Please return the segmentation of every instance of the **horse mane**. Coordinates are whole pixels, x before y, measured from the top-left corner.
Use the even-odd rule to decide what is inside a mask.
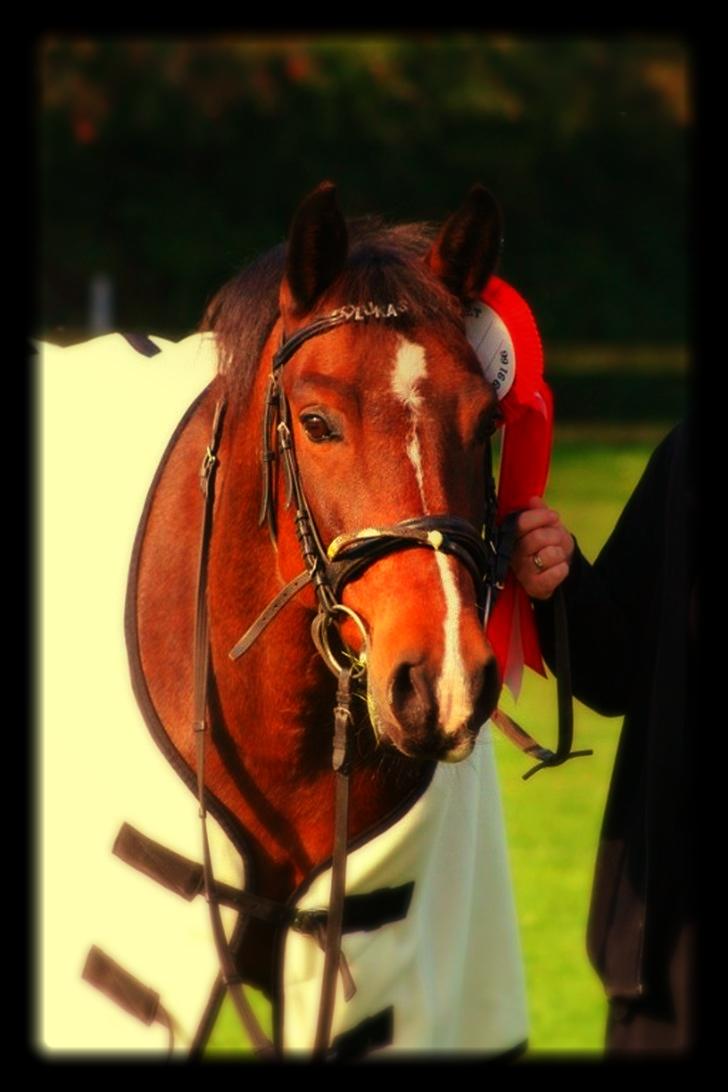
[[[324,295],[317,309],[321,311],[346,303],[359,304],[373,303],[386,308],[387,304],[406,302],[408,311],[387,323],[405,329],[424,321],[437,321],[447,327],[461,327],[462,315],[458,303],[432,273],[423,259],[432,244],[435,233],[434,226],[423,223],[387,225],[380,218],[368,217],[348,221],[349,249],[346,266],[334,285],[336,302],[330,292]],[[255,260],[223,286],[210,301],[199,327],[200,331],[214,331],[218,341],[220,362],[218,372],[227,397],[233,405],[242,406],[247,400],[263,347],[279,315],[279,289],[285,270],[286,244],[280,244]]]

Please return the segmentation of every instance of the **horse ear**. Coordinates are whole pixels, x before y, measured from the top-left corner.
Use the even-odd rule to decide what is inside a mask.
[[[460,209],[447,219],[427,256],[427,262],[432,270],[459,300],[467,302],[480,297],[497,263],[502,245],[502,216],[496,201],[488,190],[480,184],[475,184],[471,189]]]
[[[318,298],[334,281],[344,266],[348,248],[347,229],[337,201],[335,184],[325,180],[303,200],[294,215],[289,236],[285,275],[281,288],[281,312],[299,316],[310,311]]]

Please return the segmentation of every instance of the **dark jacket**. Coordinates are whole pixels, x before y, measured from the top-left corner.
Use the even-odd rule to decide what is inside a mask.
[[[693,1034],[693,953],[695,829],[691,803],[692,793],[694,705],[691,695],[694,652],[696,575],[691,530],[695,518],[686,427],[680,424],[658,447],[596,562],[590,566],[577,547],[564,588],[568,614],[574,693],[584,704],[607,716],[625,715],[605,813],[595,873],[587,941],[589,955],[610,999],[618,999],[625,1012],[634,1006],[659,1024],[658,1045],[689,1045]],[[553,665],[553,622],[551,602],[534,604],[546,660]]]

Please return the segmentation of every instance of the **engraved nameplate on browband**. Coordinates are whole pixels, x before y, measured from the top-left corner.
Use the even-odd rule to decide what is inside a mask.
[[[382,319],[395,318],[409,310],[406,302],[391,303],[381,306],[370,301],[363,305],[355,305],[351,304],[343,305],[332,312],[331,317],[342,317],[347,320],[364,321],[369,318]]]

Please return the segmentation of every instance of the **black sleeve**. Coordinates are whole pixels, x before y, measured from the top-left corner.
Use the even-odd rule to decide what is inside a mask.
[[[582,702],[604,716],[624,715],[629,705],[635,674],[643,665],[642,651],[654,617],[655,592],[660,585],[663,564],[665,524],[664,517],[667,487],[678,426],[654,452],[641,479],[624,509],[610,537],[592,566],[576,546],[568,576],[563,585],[569,625],[569,640],[574,695]],[[553,601],[534,601],[535,614],[545,660],[554,670]]]

